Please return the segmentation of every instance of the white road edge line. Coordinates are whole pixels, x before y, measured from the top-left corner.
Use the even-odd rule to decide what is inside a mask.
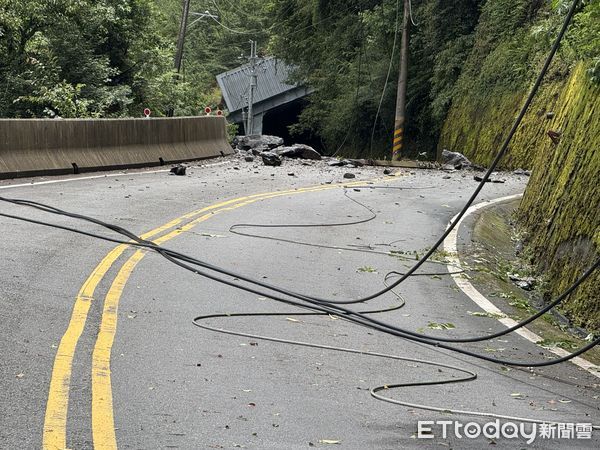
[[[459,288],[484,311],[492,314],[506,316],[498,320],[508,328],[515,326],[517,322],[509,318],[476,289],[467,279],[454,272],[453,268],[460,265],[457,248],[458,231],[465,218],[479,210],[494,204],[522,198],[523,194],[514,195],[480,203],[469,208],[457,225],[444,241],[444,248],[448,255],[449,264],[447,267],[453,279]],[[168,168],[161,170],[127,173],[121,172],[117,173],[46,181],[0,186],[0,190],[22,187],[35,186],[114,177],[161,173],[169,172]],[[579,356],[570,361],[576,365],[586,370],[600,379],[600,368]],[[536,343],[542,341],[542,337],[525,328],[521,328],[515,332],[531,342]],[[549,351],[561,357],[569,355],[567,351],[558,347],[549,347]],[[213,167],[228,164],[229,161],[203,165],[199,167]],[[452,224],[458,215],[451,219]]]
[[[43,181],[0,186],[0,190],[23,187],[43,185],[63,183],[78,181],[98,179],[107,178],[111,178],[121,176],[129,176],[151,174],[170,172],[170,169],[162,169],[160,170],[133,172],[132,173],[120,171],[119,173],[111,173],[100,175],[89,176],[68,178],[64,179]],[[197,166],[200,168],[206,168],[220,166],[230,164],[230,161],[226,161],[222,162]]]
[[[466,295],[482,309],[488,313],[503,316],[497,320],[508,328],[513,327],[519,323],[510,318],[492,303],[471,284],[468,279],[459,274],[454,273],[456,265],[460,267],[460,261],[458,257],[458,232],[463,221],[469,216],[475,212],[495,204],[523,198],[523,194],[517,194],[480,203],[469,208],[453,230],[444,241],[444,249],[448,254],[447,258],[449,261],[447,268],[456,284],[462,291]],[[581,357],[576,357],[571,360],[572,363],[585,370],[600,379],[600,368]],[[535,344],[544,338],[531,331],[526,328],[522,328],[514,332]],[[568,356],[570,353],[560,347],[543,347],[559,357]],[[448,227],[457,219],[458,215],[453,217]]]

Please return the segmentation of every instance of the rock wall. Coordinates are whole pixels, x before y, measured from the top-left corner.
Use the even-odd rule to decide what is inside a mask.
[[[589,66],[582,62],[576,65],[564,81],[554,78],[544,84],[518,132],[502,165],[506,169],[521,167],[534,169],[518,214],[519,222],[526,234],[526,253],[544,281],[541,288],[545,299],[553,299],[561,293],[600,257],[600,85],[589,78]],[[444,127],[440,147],[464,152],[474,162],[485,165],[489,164],[500,147],[527,94],[526,89],[485,97],[466,96],[453,106]],[[565,304],[562,311],[574,324],[596,332],[600,331],[600,273],[595,273]],[[560,134],[559,143],[553,142],[548,135],[549,130]]]
[[[543,97],[547,103],[546,111],[554,114],[551,120],[547,120],[544,127],[530,125],[523,129],[517,137],[515,145],[520,148],[527,142],[539,142],[533,152],[533,173],[518,214],[521,223],[527,231],[528,253],[547,282],[543,289],[548,296],[554,297],[563,291],[600,257],[600,86],[590,80],[585,65],[579,63],[563,88]],[[591,331],[600,331],[600,273],[596,272],[565,304],[563,311],[577,325],[585,327]],[[546,128],[562,132],[559,144],[554,144],[545,134]],[[538,103],[538,115],[544,115],[543,104]]]
[[[545,281],[540,288],[546,299],[554,298],[565,289],[600,256],[600,103],[598,18],[600,14],[600,5],[596,2],[585,2],[573,20],[549,71],[535,99],[500,166],[505,169],[526,168],[534,171],[518,214],[519,222],[527,236],[525,254]],[[482,165],[489,165],[504,141],[541,67],[565,14],[559,3],[518,0],[498,0],[483,3],[481,16],[474,36],[474,43],[453,92],[452,103],[442,129],[438,150],[446,149],[463,153],[473,162]],[[600,332],[600,273],[596,274],[565,303],[562,311],[576,324]]]

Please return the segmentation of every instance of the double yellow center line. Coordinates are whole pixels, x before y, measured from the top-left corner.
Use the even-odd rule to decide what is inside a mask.
[[[60,342],[54,362],[45,416],[43,435],[43,449],[48,450],[63,450],[67,448],[67,421],[69,401],[69,394],[74,356],[80,338],[84,330],[90,308],[98,286],[116,262],[131,245],[122,244],[114,248],[93,271],[78,293],[68,327]],[[144,258],[148,250],[138,249],[123,265],[116,276],[105,298],[101,322],[92,357],[92,432],[94,448],[98,450],[112,450],[117,449],[114,421],[113,402],[110,363],[111,352],[116,332],[119,302],[126,284],[137,264]],[[364,180],[351,183],[324,185],[277,192],[266,193],[243,197],[215,204],[187,214],[142,235],[141,239],[152,240],[157,244],[162,244],[190,230],[199,224],[218,214],[229,211],[263,200],[282,196],[336,189],[344,186],[351,187],[364,184]]]

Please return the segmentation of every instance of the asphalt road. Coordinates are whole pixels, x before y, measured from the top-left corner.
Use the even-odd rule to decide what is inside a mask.
[[[445,363],[477,372],[476,382],[389,390],[387,396],[411,403],[570,423],[600,423],[598,378],[569,363],[538,370],[509,369],[384,335],[330,316],[311,317],[294,315],[301,311],[184,271],[157,255],[124,248],[102,262],[117,245],[50,228],[0,217],[0,449],[71,448],[193,449],[212,448],[301,449],[313,447],[358,449],[455,448],[599,448],[600,434],[597,430],[590,440],[538,439],[530,446],[521,438],[442,438],[439,426],[433,439],[417,439],[417,421],[457,420],[485,424],[487,419],[425,411],[381,402],[370,397],[370,387],[460,376],[458,372],[427,365],[290,345],[206,331],[193,326],[195,316],[223,313],[278,312],[283,316],[222,318],[205,321],[212,326],[242,332]],[[243,274],[301,292],[336,299],[357,298],[381,289],[386,272],[405,270],[410,261],[384,254],[392,250],[414,257],[433,243],[476,186],[471,173],[405,170],[394,177],[384,177],[380,168],[347,169],[288,162],[279,169],[228,159],[191,168],[186,178],[148,171],[103,174],[83,179],[31,185],[26,181],[0,182],[0,195],[38,201],[121,225],[140,235],[169,223],[152,238],[163,238],[164,245]],[[478,307],[458,289],[449,276],[426,275],[410,279],[397,290],[407,305],[380,317],[414,331],[447,336],[471,336],[504,329],[495,319],[469,315]],[[461,345],[485,354],[510,359],[537,360],[553,356],[517,335],[478,345]],[[367,205],[377,216],[367,223],[338,227],[246,228],[247,232],[308,243],[346,248],[346,251],[231,234],[228,229],[234,224],[327,224],[358,221],[372,214],[348,197]],[[108,234],[99,227],[0,203],[0,211]],[[528,179],[506,174],[507,183],[487,185],[479,201],[522,192]],[[384,309],[398,304],[399,298],[390,294],[354,309]],[[424,272],[448,272],[444,265],[426,265]],[[450,323],[455,329],[430,330],[432,323]],[[344,181],[343,173],[352,171],[358,178]],[[253,194],[288,191],[256,198]]]

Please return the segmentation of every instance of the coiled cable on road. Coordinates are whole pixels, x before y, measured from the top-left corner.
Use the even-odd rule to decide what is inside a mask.
[[[315,313],[334,315],[354,323],[384,333],[436,348],[441,348],[497,364],[520,367],[544,367],[568,361],[586,352],[600,343],[600,338],[596,339],[572,353],[563,357],[542,361],[510,361],[476,353],[460,347],[448,345],[448,343],[478,342],[505,335],[523,327],[545,313],[538,312],[515,326],[502,332],[475,338],[446,338],[421,335],[370,317],[364,312],[353,311],[341,305],[348,305],[367,302],[390,292],[415,274],[433,255],[467,212],[506,153],[509,145],[529,108],[555,55],[579,4],[579,0],[574,0],[562,28],[538,77],[521,111],[509,133],[503,145],[477,187],[460,212],[435,244],[406,272],[398,275],[398,279],[381,290],[360,299],[343,301],[334,301],[296,293],[283,288],[244,276],[139,238],[132,232],[122,227],[79,214],[67,212],[51,206],[26,200],[17,200],[0,197],[1,201],[23,206],[29,206],[45,212],[87,221],[101,226],[127,237],[129,241],[109,237],[66,226],[8,214],[0,213],[0,216],[64,230],[120,244],[129,245],[155,251],[173,263],[196,274],[229,286],[272,299],[282,303],[310,310]],[[440,410],[424,405],[409,404],[386,398],[378,393],[385,389],[448,383],[453,381],[431,381],[418,384],[412,383],[395,384],[373,389],[370,394],[381,400],[423,409]],[[547,307],[546,312],[558,305],[585,281],[600,265],[599,259],[568,289]],[[472,380],[477,376],[472,372],[450,366],[445,367],[460,371],[466,375],[462,381]],[[454,410],[458,413],[491,417],[509,418],[507,416]],[[336,350],[357,353],[366,353],[349,349],[331,348]],[[199,327],[199,322],[208,316],[200,316],[193,321]],[[407,358],[378,354],[384,357],[403,360]],[[276,338],[253,336],[262,339],[275,340]],[[234,281],[221,277],[223,276],[234,277]],[[317,345],[295,342],[296,345]],[[531,419],[513,418],[516,420],[531,421]],[[239,280],[254,286],[243,285]],[[230,330],[228,334],[237,334]]]
[[[349,309],[343,305],[367,303],[363,301],[344,301],[326,302],[313,297],[297,294],[286,289],[245,276],[139,238],[134,233],[121,227],[79,214],[66,212],[50,206],[25,200],[14,200],[0,197],[0,201],[29,206],[50,213],[79,219],[103,226],[132,239],[132,242],[107,237],[69,227],[59,225],[2,213],[0,215],[6,217],[46,226],[57,228],[121,244],[130,245],[155,251],[173,263],[196,274],[233,287],[286,304],[338,316],[355,323],[366,326],[378,331],[424,344],[449,350],[498,364],[521,367],[544,367],[564,362],[581,355],[600,343],[600,337],[567,356],[551,360],[534,362],[510,361],[472,352],[463,348],[449,345],[447,343],[481,342],[493,337],[503,336],[525,326],[521,324],[493,335],[467,338],[447,338],[424,335],[382,321],[361,313]],[[600,265],[600,258],[564,293],[554,303],[559,304],[588,278]],[[284,297],[240,283],[239,280],[284,295]],[[198,267],[233,278],[234,281],[222,278],[209,272],[199,270]],[[385,287],[388,293],[396,282]]]
[[[343,227],[364,224],[371,222],[378,217],[374,210],[363,203],[348,195],[348,191],[344,189],[344,196],[355,204],[364,209],[369,213],[369,217],[352,221],[333,223],[314,223],[292,224],[261,224],[239,223],[230,226],[229,232],[235,235],[266,240],[274,241],[315,248],[355,252],[374,255],[373,254],[390,256],[408,261],[414,261],[414,257],[409,257],[400,253],[378,251],[371,248],[358,248],[347,246],[337,246],[333,245],[319,244],[312,242],[304,242],[296,239],[282,238],[257,234],[242,230],[251,228],[262,229],[330,228],[335,227]],[[446,267],[454,267],[455,271],[451,272],[421,272],[413,274],[413,276],[434,276],[432,275],[444,276],[463,273],[463,269],[449,262],[430,260],[426,263],[442,265]],[[420,189],[430,189],[430,187],[419,188],[391,186],[358,186],[354,189],[364,188],[373,189],[397,189],[401,190]],[[380,245],[392,246],[395,242]],[[399,272],[394,271],[389,274],[399,274]],[[390,278],[386,275],[386,280]]]

